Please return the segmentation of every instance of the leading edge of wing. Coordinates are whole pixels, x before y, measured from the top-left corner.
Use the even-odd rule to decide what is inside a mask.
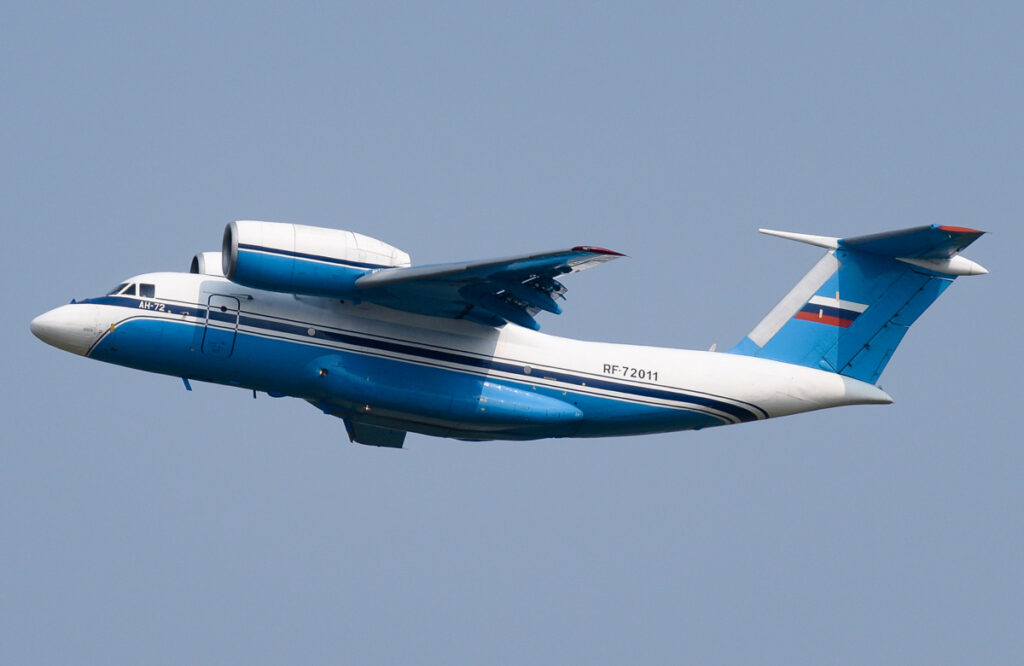
[[[479,277],[500,272],[527,272],[531,270],[550,270],[564,268],[561,273],[577,272],[626,255],[615,251],[594,246],[576,246],[571,249],[468,262],[456,262],[415,267],[383,269],[366,274],[355,281],[355,287],[362,289],[386,286],[420,280],[451,279]],[[559,262],[560,257],[565,261]]]

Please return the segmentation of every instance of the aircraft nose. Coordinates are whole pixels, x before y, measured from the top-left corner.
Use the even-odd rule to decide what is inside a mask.
[[[30,329],[35,336],[44,342],[58,348],[80,355],[85,355],[99,336],[100,332],[97,328],[97,316],[94,308],[86,304],[70,304],[56,308],[34,318],[30,324]]]

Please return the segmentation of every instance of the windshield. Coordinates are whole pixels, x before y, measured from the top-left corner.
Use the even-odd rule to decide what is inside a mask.
[[[108,292],[107,293],[108,296],[117,294],[118,293],[127,286],[128,282],[124,282],[119,284]]]

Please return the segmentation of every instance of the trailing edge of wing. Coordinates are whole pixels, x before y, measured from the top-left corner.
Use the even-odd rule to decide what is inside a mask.
[[[592,246],[576,246],[571,249],[472,262],[459,262],[419,267],[384,269],[360,277],[354,284],[364,299],[392,308],[426,315],[465,319],[492,326],[501,326],[510,321],[528,328],[539,329],[534,317],[540,310],[560,314],[561,308],[556,301],[564,295],[566,289],[556,278],[566,274],[590,268],[624,255],[614,251]]]

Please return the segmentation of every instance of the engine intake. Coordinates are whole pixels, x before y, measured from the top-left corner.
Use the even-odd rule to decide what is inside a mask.
[[[224,277],[222,266],[222,258],[220,252],[202,252],[195,255],[192,260],[189,273],[218,276]]]
[[[221,255],[224,275],[234,282],[249,287],[273,291],[315,296],[344,297],[353,294],[356,279],[376,269],[410,266],[409,254],[379,240],[348,231],[292,224],[256,221],[234,221],[225,228]]]

